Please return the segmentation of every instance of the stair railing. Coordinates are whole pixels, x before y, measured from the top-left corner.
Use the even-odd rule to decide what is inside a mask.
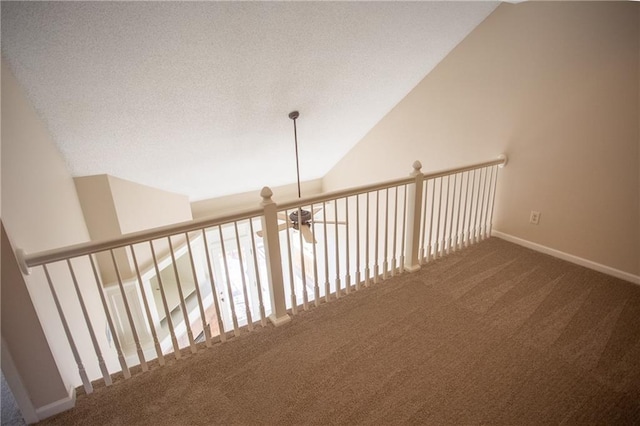
[[[116,238],[30,254],[17,250],[17,257],[25,274],[38,267],[42,268],[78,370],[80,381],[88,394],[93,391],[92,381],[101,376],[106,385],[112,384],[112,375],[119,372],[126,378],[131,376],[130,367],[137,364],[143,372],[148,370],[148,361],[154,358],[162,366],[168,354],[180,360],[184,348],[197,353],[196,334],[202,335],[205,347],[227,339],[229,333],[238,336],[244,329],[253,330],[254,325],[266,326],[266,317],[275,327],[286,323],[300,310],[331,301],[406,271],[416,272],[423,264],[490,237],[499,169],[507,163],[506,155],[495,160],[424,174],[417,160],[409,177],[321,194],[276,204],[268,187],[263,188],[260,208],[185,222],[129,234]],[[103,282],[95,257],[100,253],[110,254],[117,278],[115,283]],[[70,312],[61,305],[57,292],[62,286],[76,295],[81,314]],[[114,250],[124,250],[132,263],[134,274],[124,277]],[[97,290],[101,312],[89,312],[86,303],[90,288]],[[96,336],[103,320],[114,348],[105,348]],[[94,353],[80,353],[75,341],[89,334]],[[294,224],[288,219],[293,211],[301,219],[305,210],[310,216],[307,222]],[[168,248],[170,259],[159,260],[158,247]],[[89,358],[98,373],[88,375],[84,364]],[[69,326],[84,323],[85,329],[81,337]],[[150,265],[141,269],[141,258],[150,259]],[[127,338],[135,352],[127,352]],[[307,225],[311,235],[300,232]]]

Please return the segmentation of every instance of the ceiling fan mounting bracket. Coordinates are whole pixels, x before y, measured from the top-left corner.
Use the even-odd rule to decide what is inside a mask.
[[[297,111],[292,111],[288,116],[290,119],[295,120],[299,117],[299,112]]]
[[[289,218],[293,223],[295,228],[299,223],[301,223],[305,225],[309,224],[312,218],[312,215],[310,211],[302,209],[301,212],[301,222],[298,218],[298,212],[297,210],[290,213]]]

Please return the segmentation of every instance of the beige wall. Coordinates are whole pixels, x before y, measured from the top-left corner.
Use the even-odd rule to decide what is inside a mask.
[[[118,237],[121,233],[116,210],[113,199],[108,175],[98,175],[73,178],[75,185],[91,240],[96,241]],[[103,252],[96,255],[103,283],[116,282],[116,275],[111,256],[109,252]],[[133,274],[126,251],[119,249],[115,249],[114,254],[121,272],[125,277]]]
[[[169,192],[136,183],[115,177],[109,175],[109,181],[116,210],[121,233],[124,234],[191,220],[192,216],[188,196]]]
[[[91,239],[95,241],[119,237],[125,234],[186,221],[192,219],[189,201],[187,196],[176,194],[104,174],[74,178],[75,184]],[[114,252],[120,273],[125,280],[135,275],[135,268],[128,249],[116,249]],[[117,279],[110,254],[106,252],[97,254],[102,280],[105,285],[114,284]],[[137,259],[140,265],[147,265],[152,257],[145,246],[136,248]],[[157,245],[160,252],[165,251],[165,246],[162,242]]]
[[[44,124],[35,112],[9,69],[3,60],[2,65],[2,165],[2,220],[10,240],[16,248],[21,248],[30,253],[88,241],[89,237],[72,179]],[[63,329],[41,268],[34,268],[33,273],[25,278],[28,291],[57,364],[66,389],[77,386],[80,382],[76,365],[64,334]],[[65,310],[81,356],[91,378],[99,377],[95,353],[88,335],[73,286],[69,282],[68,268],[63,264],[51,267],[51,273],[60,301]],[[85,265],[78,265],[76,272],[78,279],[83,283],[82,292],[109,366],[117,364],[117,358],[111,353],[104,331],[104,316],[100,314],[99,300],[90,268]],[[28,347],[11,348],[14,361],[23,358],[38,362],[42,353],[30,351]],[[3,303],[15,300],[26,312],[29,308],[18,295],[6,290],[3,282],[2,295]],[[20,329],[22,322],[2,317],[3,334],[7,326]],[[50,395],[50,402],[55,402],[60,395]],[[49,389],[50,384],[42,382],[42,389]],[[3,274],[6,267],[3,256]]]
[[[191,203],[192,214],[194,218],[201,218],[209,216],[229,213],[244,209],[250,209],[258,207],[262,200],[259,190],[249,192],[216,198],[198,201]],[[273,194],[272,199],[277,203],[281,203],[298,197],[297,190],[297,184],[291,184],[272,188]],[[301,182],[301,191],[302,197],[309,196],[321,193],[323,183],[321,179],[317,179],[311,181]]]
[[[324,178],[324,189],[328,190],[406,175],[415,159],[421,160],[425,170],[441,169],[494,158],[503,151],[509,154],[510,164],[502,171],[496,205],[494,229],[633,274],[640,273],[639,123],[639,52],[638,2],[533,2],[515,5],[503,4],[481,24],[351,150]],[[540,225],[535,226],[528,223],[530,209],[541,211]]]
[[[28,392],[32,403],[36,407],[42,407],[50,403],[67,397],[68,392],[61,377],[34,308],[4,228],[2,226],[1,254],[2,258],[1,293],[2,291],[1,306],[2,338],[20,375],[21,381]]]

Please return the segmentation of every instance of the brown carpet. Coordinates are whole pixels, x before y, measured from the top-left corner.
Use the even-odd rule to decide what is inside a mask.
[[[560,424],[640,424],[640,287],[494,238],[426,265],[420,272],[393,278],[339,300],[297,315],[290,324],[279,328],[268,327],[201,351],[176,363],[97,390],[92,396],[79,395],[76,408],[49,420],[45,424],[129,425],[282,424]]]

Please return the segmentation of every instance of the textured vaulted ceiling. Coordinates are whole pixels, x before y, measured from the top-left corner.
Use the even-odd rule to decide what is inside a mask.
[[[302,181],[321,177],[499,4],[495,2],[330,2],[2,2],[2,53],[47,126],[74,176],[105,173],[186,195],[195,200],[296,182],[292,124],[286,115],[295,108],[301,112],[298,127]]]

